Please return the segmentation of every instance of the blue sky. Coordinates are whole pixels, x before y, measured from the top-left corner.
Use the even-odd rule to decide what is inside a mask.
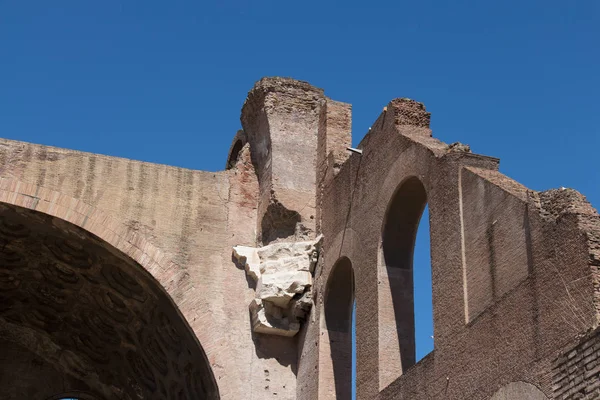
[[[600,83],[599,73],[600,3],[595,0],[559,1],[392,1],[353,3],[210,0],[200,1],[57,1],[0,0],[0,136],[197,169],[218,170],[223,167],[231,138],[239,126],[239,111],[248,90],[260,76],[281,75],[302,79],[324,88],[331,98],[353,103],[355,144],[359,141],[387,102],[394,97],[410,97],[424,102],[431,113],[434,135],[447,142],[459,141],[470,144],[474,152],[501,157],[501,171],[535,189],[563,186],[579,188],[596,204],[600,203],[596,157],[600,138],[597,121]]]
[[[0,136],[9,138],[203,170],[222,170],[232,136],[239,127],[239,111],[248,90],[261,76],[291,76],[324,88],[330,97],[353,104],[353,137],[357,144],[386,103],[394,97],[410,97],[425,103],[432,116],[433,135],[447,142],[459,141],[470,144],[474,152],[501,158],[501,171],[536,190],[565,186],[579,189],[598,207],[600,203],[600,182],[598,170],[599,129],[600,4],[597,0],[413,1],[354,2],[247,0],[162,1],[0,0]]]

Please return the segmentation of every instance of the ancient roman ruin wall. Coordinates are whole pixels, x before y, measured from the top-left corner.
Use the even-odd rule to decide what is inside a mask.
[[[315,326],[321,321],[330,273],[341,258],[348,258],[352,264],[356,282],[357,398],[424,398],[487,399],[499,390],[517,390],[512,382],[525,382],[550,398],[552,391],[552,363],[556,351],[577,335],[598,324],[597,279],[598,214],[578,192],[568,189],[537,193],[498,173],[498,160],[471,153],[467,145],[447,145],[433,138],[428,128],[429,115],[419,103],[399,98],[388,105],[359,146],[363,154],[352,154],[335,176],[325,184],[323,207],[323,264],[317,271],[315,290]],[[429,205],[435,350],[418,363],[414,365],[414,327],[412,323],[412,248],[419,218],[426,201]],[[319,335],[313,337],[320,348],[318,370],[299,377],[299,386],[318,381],[312,393],[298,398],[336,398],[333,389],[342,375],[337,373],[330,342],[323,339],[329,329],[321,322]],[[399,233],[387,232],[394,221],[401,223]],[[419,186],[423,186],[424,196],[415,198]]]
[[[591,332],[578,338],[563,349],[560,355],[555,359],[552,377],[552,390],[555,399],[595,399],[600,398],[600,329],[596,329]]]
[[[91,253],[94,273],[78,272],[69,260],[58,261],[48,255],[41,264],[32,256],[20,275],[0,266],[0,293],[10,293],[23,281],[23,288],[36,287],[48,264],[64,263],[63,273],[73,273],[122,299],[129,314],[150,316],[166,307],[190,354],[174,356],[164,376],[159,375],[161,364],[151,352],[141,352],[123,365],[123,377],[139,377],[142,398],[156,388],[178,387],[181,393],[210,392],[216,383],[220,399],[347,399],[351,392],[351,311],[356,298],[357,393],[359,399],[502,399],[527,396],[537,399],[593,394],[596,365],[589,349],[595,349],[597,337],[589,333],[598,326],[600,315],[600,217],[580,193],[567,189],[533,192],[498,172],[499,160],[472,153],[468,145],[443,143],[431,136],[430,117],[423,104],[405,98],[390,101],[355,151],[346,150],[351,144],[351,105],[328,99],[320,88],[287,78],[262,78],[249,93],[241,114],[242,129],[234,136],[224,172],[196,171],[0,139],[0,217],[28,216],[27,225],[40,220],[39,233],[51,228],[70,252],[79,248],[66,236],[77,235],[80,246],[100,246]],[[72,391],[88,389],[107,397],[121,389],[105,386],[108,380],[85,378],[70,364],[57,367],[53,354],[28,345],[16,332],[48,328],[49,314],[42,313],[43,325],[15,317],[12,307],[0,308],[0,340],[18,344],[10,351],[0,352],[2,360],[18,358],[13,367],[65,378]],[[429,206],[435,351],[415,363],[412,256],[417,227],[425,206]],[[165,333],[139,316],[131,326],[114,326],[120,337],[135,337],[130,328],[138,327],[142,337],[110,349],[127,357],[128,350],[148,348],[163,354],[169,345],[153,346]],[[142,284],[151,301],[141,305],[121,292],[115,273],[135,292],[135,282]],[[90,344],[101,339],[84,329],[80,348],[67,349],[89,361]],[[18,239],[20,252],[34,251],[43,238],[38,233]],[[7,218],[0,235],[19,236],[19,225]],[[85,294],[86,313],[93,316],[100,296]],[[71,293],[71,286],[59,282],[42,293]],[[74,313],[71,337],[86,318]],[[28,316],[27,301],[26,290],[16,297]],[[110,374],[92,362],[87,366]],[[192,373],[194,367],[212,370]],[[190,375],[201,380],[190,385]]]
[[[258,185],[247,147],[235,161],[236,168],[216,173],[190,170],[2,139],[0,143],[0,184],[3,190],[2,202],[27,207],[82,226],[140,264],[161,284],[183,315],[205,351],[219,388],[221,398],[265,398],[265,392],[280,398],[295,398],[296,351],[289,344],[274,337],[266,342],[252,333],[248,307],[255,295],[242,270],[238,270],[232,260],[231,248],[236,245],[256,245],[256,210]]]

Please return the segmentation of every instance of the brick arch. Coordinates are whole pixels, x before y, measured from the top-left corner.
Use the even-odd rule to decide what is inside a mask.
[[[535,400],[547,400],[548,398],[538,387],[530,383],[521,381],[517,381],[506,384],[494,393],[490,400],[518,400],[522,399]]]
[[[321,284],[318,289],[317,305],[319,310],[319,327],[320,331],[319,340],[319,399],[351,399],[351,355],[352,343],[350,319],[344,325],[344,318],[351,316],[352,303],[356,300],[357,304],[357,321],[358,319],[360,295],[358,290],[361,274],[360,267],[351,261],[361,252],[362,247],[361,242],[353,228],[347,228],[329,241],[326,236],[323,243],[327,250],[324,254],[325,260],[324,265],[333,265],[328,270],[322,271]],[[357,324],[356,338],[359,342],[360,329]],[[359,372],[357,368],[357,377]]]
[[[422,214],[435,188],[432,165],[436,155],[425,146],[414,146],[407,150],[390,166],[380,191],[377,218],[380,229],[380,235],[377,258],[378,294],[378,342],[379,360],[378,364],[379,390],[383,390],[400,376],[409,368],[415,364],[416,359],[413,280],[413,259],[417,233]]]
[[[380,284],[378,288],[379,297],[379,352],[380,386],[385,387],[391,381],[415,364],[415,332],[413,278],[413,259],[417,233],[422,214],[427,204],[427,191],[419,178],[410,175],[400,183],[390,200],[383,220],[379,254],[378,280]]]
[[[350,400],[352,391],[352,383],[351,379],[352,367],[352,312],[355,296],[355,277],[353,265],[348,257],[342,256],[335,263],[329,275],[322,298],[320,353],[323,358],[321,374],[322,394],[319,398],[327,399]]]
[[[148,241],[136,231],[126,226],[106,212],[88,204],[83,201],[43,187],[10,178],[0,178],[0,203],[21,207],[49,215],[77,226],[101,239],[143,267],[162,287],[171,299],[179,277],[179,268],[175,263],[168,259],[165,253]]]
[[[216,381],[204,349],[172,295],[181,276],[180,269],[157,248],[136,232],[126,227],[105,212],[82,201],[42,187],[9,178],[0,178],[0,240],[14,247],[2,250],[0,294],[2,298],[0,337],[27,346],[48,362],[56,364],[63,372],[77,378],[94,393],[110,398],[116,396],[100,378],[112,377],[116,373],[92,372],[91,366],[107,364],[112,355],[119,355],[131,376],[139,378],[138,382],[129,382],[131,387],[127,389],[127,382],[114,383],[113,387],[145,393],[162,393],[165,398],[195,398],[199,395],[213,399],[219,398]],[[54,309],[39,316],[38,307],[46,307],[46,293],[50,293],[49,300],[57,300],[64,307],[54,315]],[[94,343],[110,342],[112,337],[118,339],[106,349],[100,348],[94,353]],[[72,348],[62,348],[60,343],[69,343],[72,333],[76,345]],[[21,317],[16,315],[29,307],[37,312]],[[127,329],[133,329],[140,337],[130,338]],[[92,326],[97,329],[97,335],[88,335]],[[170,378],[181,375],[178,384]],[[95,273],[79,273],[81,268]],[[170,370],[172,364],[184,363]],[[72,305],[75,296],[80,304]],[[100,382],[96,385],[89,383],[95,379]],[[99,310],[97,315],[86,311]],[[32,294],[37,299],[27,300]],[[38,257],[34,262],[31,253]],[[63,334],[64,327],[70,331]]]
[[[411,178],[415,178],[419,180],[424,188],[428,198],[434,196],[437,189],[436,180],[436,176],[440,171],[435,170],[436,156],[426,147],[419,145],[414,145],[402,153],[387,170],[382,184],[379,190],[375,219],[379,222],[383,231],[383,225],[390,203],[400,187],[404,183]]]

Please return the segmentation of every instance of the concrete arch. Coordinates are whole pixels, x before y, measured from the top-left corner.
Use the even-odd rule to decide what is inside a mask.
[[[88,204],[83,201],[40,186],[10,178],[2,177],[0,181],[0,202],[36,211],[59,219],[77,226],[94,235],[106,242],[139,264],[154,278],[158,281],[167,293],[171,294],[174,285],[179,277],[177,273],[177,265],[168,259],[161,250],[149,242],[137,232],[127,227],[105,212]]]
[[[4,245],[0,255],[0,295],[3,301],[0,310],[0,340],[16,344],[35,356],[42,363],[55,366],[60,372],[73,378],[74,387],[68,389],[93,393],[99,398],[135,398],[199,398],[219,399],[219,392],[206,355],[192,329],[171,295],[181,276],[177,265],[167,259],[161,251],[135,232],[126,228],[109,215],[81,201],[44,188],[9,178],[0,178],[0,238]],[[115,365],[112,360],[116,357],[121,362]],[[116,369],[122,364],[123,371]]]

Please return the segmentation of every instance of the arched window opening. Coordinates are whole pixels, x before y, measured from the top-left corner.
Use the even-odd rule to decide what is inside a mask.
[[[421,217],[418,227],[414,251],[413,270],[413,286],[415,318],[415,350],[416,356],[415,361],[418,362],[433,350],[433,316],[432,293],[432,283],[429,224],[429,210],[427,205]]]
[[[235,144],[233,146],[230,153],[229,157],[228,157],[226,169],[230,169],[234,167],[235,166],[239,156],[239,154],[243,147],[243,143],[242,140],[237,140]]]
[[[390,201],[383,226],[381,253],[378,271],[379,275],[379,353],[380,389],[385,388],[432,349],[433,345],[432,333],[428,333],[428,326],[432,326],[431,287],[431,271],[429,259],[428,239],[429,233],[428,222],[421,219],[423,215],[428,220],[428,213],[424,212],[427,205],[427,196],[424,186],[418,178],[412,177],[403,182]],[[415,257],[415,245],[419,236],[418,253]],[[416,342],[415,327],[417,327],[419,338]],[[416,349],[417,341],[419,347],[417,359]]]
[[[352,264],[348,258],[342,257],[334,266],[327,282],[324,301],[324,335],[326,339],[323,348],[329,348],[329,354],[322,354],[327,357],[332,361],[328,368],[324,368],[323,376],[324,382],[319,388],[328,391],[320,396],[320,398],[343,400],[348,400],[352,399],[354,381],[352,377],[355,369],[353,365],[353,338],[355,330],[353,326],[354,294],[354,276]]]

